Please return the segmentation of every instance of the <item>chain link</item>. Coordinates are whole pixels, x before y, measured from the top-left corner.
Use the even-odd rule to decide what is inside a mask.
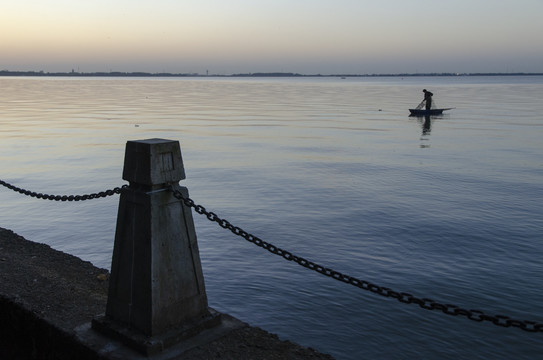
[[[0,185],[19,193],[32,197],[40,199],[58,201],[81,201],[111,196],[116,194],[120,194],[122,188],[129,186],[124,184],[122,187],[117,187],[113,189],[107,190],[101,192],[82,195],[54,195],[38,193],[27,190],[17,187],[2,180],[0,180]]]
[[[181,201],[188,207],[192,208],[199,214],[204,215],[211,221],[252,243],[276,255],[280,256],[289,261],[293,261],[304,267],[337,280],[385,297],[389,297],[406,304],[416,304],[423,309],[432,310],[438,310],[448,315],[457,316],[463,316],[471,320],[478,322],[488,321],[498,326],[505,327],[513,327],[521,329],[528,332],[543,332],[543,323],[539,323],[532,321],[527,321],[515,320],[503,315],[488,315],[479,310],[467,310],[451,304],[442,304],[431,299],[427,298],[419,298],[409,293],[395,291],[389,288],[380,286],[364,280],[361,280],[315,263],[308,260],[302,257],[297,256],[286,250],[277,247],[236,226],[234,226],[228,221],[219,217],[217,214],[207,211],[203,206],[195,204],[191,198],[184,197],[182,193],[172,187],[170,190],[177,199]]]

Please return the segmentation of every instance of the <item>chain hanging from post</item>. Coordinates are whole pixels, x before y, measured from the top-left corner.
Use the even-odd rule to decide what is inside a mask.
[[[170,190],[177,199],[181,201],[187,206],[194,209],[199,214],[204,215],[211,221],[252,243],[267,250],[272,253],[280,256],[289,261],[293,261],[304,267],[343,282],[385,297],[389,297],[397,300],[402,303],[419,305],[421,308],[429,310],[439,310],[448,315],[456,316],[460,315],[477,322],[487,321],[502,327],[516,327],[528,332],[543,332],[543,323],[538,323],[534,321],[523,320],[516,320],[504,315],[488,315],[479,310],[467,310],[451,304],[442,304],[431,299],[427,298],[419,298],[409,293],[403,292],[398,292],[386,287],[379,286],[370,282],[358,279],[326,267],[319,265],[304,258],[295,255],[290,252],[277,247],[238,227],[233,225],[228,221],[219,217],[215,213],[207,211],[203,206],[195,204],[191,198],[184,197],[182,193],[172,187]]]
[[[121,187],[115,187],[114,189],[106,190],[101,192],[82,195],[55,195],[45,194],[34,192],[17,187],[2,180],[0,180],[0,185],[19,193],[32,197],[40,199],[58,201],[81,201],[111,196],[116,194],[120,194],[121,189],[129,185],[124,185]]]

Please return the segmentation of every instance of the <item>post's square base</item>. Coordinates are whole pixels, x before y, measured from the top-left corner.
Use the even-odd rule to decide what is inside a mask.
[[[95,330],[106,336],[119,341],[129,347],[147,356],[151,356],[179,343],[184,340],[200,333],[201,331],[215,327],[221,324],[221,318],[222,314],[211,308],[208,308],[208,313],[198,318],[187,322],[162,334],[154,336],[148,336],[134,329],[130,329],[124,324],[108,318],[104,315],[97,316],[92,321],[91,325],[93,330]]]

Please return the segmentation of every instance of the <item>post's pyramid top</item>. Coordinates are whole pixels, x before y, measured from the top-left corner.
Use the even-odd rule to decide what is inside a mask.
[[[128,141],[126,146],[123,175],[123,179],[133,183],[151,186],[177,182],[186,178],[182,159],[179,141],[154,138],[152,139]]]

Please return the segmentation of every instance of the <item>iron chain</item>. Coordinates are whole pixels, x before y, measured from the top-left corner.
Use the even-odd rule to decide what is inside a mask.
[[[34,192],[17,187],[6,182],[0,179],[0,185],[19,193],[32,197],[40,199],[58,201],[81,201],[111,196],[116,194],[120,194],[122,189],[128,185],[123,185],[121,188],[117,187],[113,189],[107,190],[101,192],[82,195],[55,195],[45,194]]]
[[[438,310],[448,315],[457,316],[463,316],[471,320],[478,322],[488,321],[498,326],[505,327],[513,327],[521,329],[528,332],[543,332],[543,323],[539,323],[532,321],[527,321],[515,320],[503,315],[488,315],[479,310],[467,310],[452,304],[442,304],[431,299],[427,298],[419,298],[409,293],[395,291],[389,288],[380,286],[364,280],[361,280],[315,263],[308,260],[302,257],[297,256],[286,250],[282,249],[262,240],[256,236],[247,232],[239,227],[233,225],[225,219],[220,218],[217,214],[207,211],[203,206],[195,204],[191,198],[186,197],[178,190],[170,188],[176,198],[181,201],[188,207],[192,208],[199,214],[204,215],[211,221],[252,243],[276,255],[280,256],[289,261],[293,261],[304,267],[337,280],[385,297],[389,297],[406,304],[416,304],[423,309],[432,310]]]
[[[367,281],[361,280],[315,263],[295,255],[288,251],[275,246],[240,228],[231,224],[228,220],[220,218],[217,214],[207,211],[203,206],[195,204],[193,200],[184,196],[180,191],[170,188],[174,196],[188,207],[192,208],[199,214],[204,215],[211,221],[252,243],[267,250],[272,253],[280,256],[289,261],[293,261],[304,267],[343,282],[385,297],[389,297],[407,304],[416,304],[423,309],[432,310],[439,310],[448,315],[457,316],[462,316],[477,322],[487,321],[502,327],[515,327],[530,332],[543,332],[543,324],[526,320],[516,320],[504,315],[488,315],[479,310],[467,310],[451,304],[442,304],[428,298],[420,298],[405,292],[398,292],[386,287],[380,286]],[[106,197],[121,193],[122,188],[129,186],[127,185],[100,192],[83,195],[52,195],[33,192],[14,186],[0,179],[0,185],[19,193],[41,199],[59,201],[81,201]]]

